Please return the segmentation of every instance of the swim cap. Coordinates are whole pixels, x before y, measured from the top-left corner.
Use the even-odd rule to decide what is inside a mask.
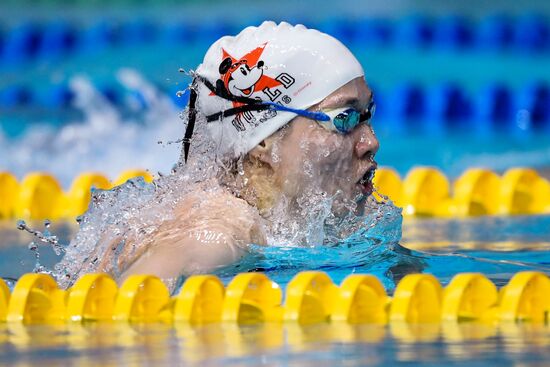
[[[258,27],[248,27],[235,36],[225,36],[214,43],[207,52],[203,62],[197,69],[197,110],[207,116],[214,116],[207,125],[213,138],[218,144],[221,153],[235,157],[247,153],[263,140],[297,116],[288,109],[306,109],[320,102],[337,89],[355,78],[363,76],[364,72],[359,62],[343,44],[331,36],[301,25],[293,26],[285,22],[278,24],[267,20]],[[264,104],[270,103],[282,108],[246,108],[259,101]],[[224,114],[224,111],[232,110],[241,112]]]

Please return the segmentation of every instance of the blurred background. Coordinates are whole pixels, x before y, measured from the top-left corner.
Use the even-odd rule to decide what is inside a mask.
[[[184,125],[178,115],[187,103],[188,93],[183,93],[191,80],[178,69],[191,70],[198,65],[210,44],[223,35],[235,34],[248,25],[258,25],[264,20],[286,21],[320,29],[338,38],[352,50],[364,66],[368,82],[374,90],[377,107],[374,126],[381,142],[379,165],[394,167],[403,176],[413,165],[431,165],[439,168],[452,179],[468,167],[479,166],[501,172],[510,167],[531,166],[547,175],[550,161],[550,1],[447,1],[423,0],[381,1],[279,1],[73,0],[2,0],[0,7],[0,169],[14,173],[20,179],[30,171],[47,171],[56,176],[66,188],[80,172],[95,170],[114,178],[125,168],[145,168],[153,172],[168,172],[179,157],[179,145],[169,143],[183,136]]]

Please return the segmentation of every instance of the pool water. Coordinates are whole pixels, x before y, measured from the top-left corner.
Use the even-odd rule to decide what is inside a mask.
[[[457,272],[482,272],[498,286],[504,285],[515,272],[526,270],[536,270],[550,273],[550,215],[535,216],[484,217],[460,219],[424,219],[406,218],[402,224],[399,219],[377,226],[376,232],[370,231],[365,234],[370,240],[354,239],[348,240],[335,247],[273,247],[261,248],[261,257],[253,258],[256,269],[265,272],[282,287],[298,272],[305,269],[326,271],[337,284],[350,273],[370,273],[379,276],[388,290],[392,290],[400,276],[414,270],[433,274],[445,285]],[[31,234],[17,230],[15,221],[0,222],[0,277],[15,279],[28,272],[32,272],[37,260],[44,269],[51,269],[62,258],[49,246],[39,245],[38,251],[32,251],[27,247],[34,239]],[[61,244],[68,244],[78,229],[77,222],[54,222],[50,228],[51,232],[58,236]],[[220,272],[219,276],[227,283],[240,269],[231,268]],[[28,223],[35,229],[43,228],[42,221]]]
[[[30,326],[16,329],[4,326],[0,329],[2,365],[23,366],[39,364],[43,366],[74,365],[92,365],[113,366],[130,365],[265,366],[333,366],[418,365],[427,366],[454,365],[485,366],[489,364],[545,366],[550,356],[550,335],[548,325],[508,325],[497,328],[490,325],[419,325],[411,327],[336,324],[332,323],[306,326],[275,324],[264,324],[256,326],[246,326],[215,324],[198,327],[184,325],[170,326],[160,324],[141,326],[124,325]]]
[[[170,365],[174,364],[248,366],[332,366],[337,363],[346,366],[408,364],[429,365],[460,365],[513,364],[544,365],[550,357],[550,326],[542,324],[494,324],[471,323],[360,325],[341,324],[333,322],[306,326],[291,324],[267,324],[243,326],[224,323],[193,327],[186,324],[164,325],[99,324],[26,326],[10,324],[0,325],[0,363],[12,366],[39,363],[43,365],[77,364],[130,365],[135,364]],[[357,243],[328,248],[269,248],[258,261],[258,270],[263,270],[273,280],[283,286],[298,272],[305,269],[326,271],[337,284],[350,273],[371,273],[380,277],[389,293],[404,274],[419,271],[434,274],[444,286],[458,272],[482,272],[500,288],[518,271],[537,270],[550,274],[550,216],[530,216],[526,217],[486,217],[471,219],[406,219],[403,223],[401,244],[381,241],[378,245]],[[33,240],[28,233],[16,230],[15,223],[4,222],[0,231],[0,268],[3,276],[8,282],[33,269],[37,255],[26,247]],[[53,223],[51,231],[60,236],[61,243],[67,243],[78,227],[74,223]],[[39,247],[39,263],[47,269],[60,260],[49,247]],[[220,275],[225,284],[240,270],[234,268]],[[389,233],[393,227],[400,228],[400,221],[384,227],[381,233]],[[33,223],[37,229],[41,223]]]
[[[547,365],[550,358],[550,325],[538,324],[510,324],[454,323],[407,325],[351,325],[332,322],[305,326],[269,323],[258,325],[215,324],[193,327],[186,324],[165,325],[97,324],[24,325],[0,322],[0,365],[126,365],[275,366],[462,365]],[[86,53],[16,64],[0,69],[0,168],[22,177],[30,171],[46,170],[56,176],[65,188],[81,172],[96,170],[114,178],[126,168],[141,168],[168,173],[179,156],[180,145],[165,143],[182,136],[184,127],[177,115],[187,102],[175,97],[176,91],[184,89],[190,80],[177,70],[195,68],[213,38],[198,35],[198,42],[121,43],[109,48],[93,47]],[[382,147],[376,158],[380,165],[393,167],[403,176],[415,165],[438,166],[450,179],[458,177],[465,169],[480,166],[500,172],[515,166],[532,166],[548,176],[550,166],[548,92],[550,52],[527,52],[521,48],[487,49],[484,45],[463,49],[450,47],[405,47],[397,41],[388,45],[345,40],[365,68],[367,78],[376,95],[379,111],[373,123]],[[391,218],[385,225],[332,247],[264,247],[253,260],[252,270],[263,271],[283,288],[299,270],[323,270],[337,283],[353,272],[376,274],[390,294],[403,276],[413,271],[434,274],[444,286],[458,272],[481,272],[500,288],[518,271],[535,270],[550,274],[550,216],[544,216],[486,217],[467,219],[411,219]],[[0,222],[0,276],[12,286],[23,273],[50,270],[61,258],[51,247],[40,245],[35,251],[28,248],[34,239],[29,233],[17,230],[15,221]],[[56,222],[49,228],[66,246],[79,228],[75,222]],[[266,15],[265,4],[247,4],[237,11],[250,19]],[[236,273],[251,268],[246,266],[223,269],[217,274],[226,285]],[[275,2],[267,11],[286,16],[290,9]],[[357,13],[357,1],[338,4],[350,14]],[[172,9],[156,21],[178,23]],[[232,3],[216,4],[217,14],[225,17]],[[204,8],[187,15],[202,19]],[[535,106],[544,112],[540,122],[535,117]],[[301,5],[293,11],[299,15],[310,8]],[[28,223],[31,228],[43,229],[43,222]],[[324,6],[324,13],[332,16],[332,7]],[[457,105],[450,102],[465,99]]]

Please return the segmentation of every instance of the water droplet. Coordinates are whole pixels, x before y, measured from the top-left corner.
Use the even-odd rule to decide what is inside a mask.
[[[44,219],[44,224],[45,228],[49,228],[51,224],[51,221],[47,219],[45,221]]]
[[[185,69],[181,68],[180,67],[178,71],[181,73],[185,73]]]
[[[17,229],[20,230],[24,230],[26,227],[26,222],[23,220],[19,220],[17,223]]]
[[[179,90],[181,91],[177,91],[176,94],[177,97],[182,97],[185,93],[185,91]]]

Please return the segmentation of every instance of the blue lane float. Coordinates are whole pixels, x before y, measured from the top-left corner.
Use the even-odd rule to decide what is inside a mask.
[[[0,62],[9,65],[13,65],[30,60],[35,57],[40,46],[41,40],[41,29],[39,25],[31,22],[26,22],[20,24],[9,30],[6,34]]]
[[[444,49],[449,48],[466,48],[472,45],[474,37],[473,32],[472,25],[468,19],[460,16],[452,15],[454,16],[441,17],[436,20],[436,28],[434,38],[434,40],[437,46]]]
[[[499,50],[508,49],[518,52],[541,52],[550,50],[550,26],[546,18],[539,14],[526,14],[522,16],[512,17],[502,14],[491,15],[474,22],[468,18],[455,15],[440,17],[429,17],[420,13],[395,20],[375,17],[351,19],[341,18],[312,22],[307,19],[294,19],[332,34],[344,42],[363,46],[382,47],[393,46],[418,48],[433,47],[441,50],[458,49]],[[221,19],[204,22],[181,20],[163,22],[146,18],[126,20],[104,18],[85,26],[61,19],[45,22],[23,21],[5,30],[0,40],[0,64],[16,65],[22,62],[69,54],[83,50],[90,51],[98,51],[106,47],[148,44],[158,42],[171,44],[210,43],[225,34],[234,34],[242,25],[239,20],[231,21]]]
[[[38,94],[37,101],[41,107],[51,109],[66,109],[72,107],[75,97],[74,92],[70,89],[68,85],[64,84],[54,84],[45,89],[42,93]]]
[[[498,82],[488,84],[475,91],[466,91],[457,83],[446,83],[430,86],[426,86],[413,82],[401,83],[388,90],[379,90],[375,84],[371,86],[374,91],[377,108],[375,121],[384,121],[384,127],[395,132],[416,129],[435,132],[458,128],[468,128],[481,133],[503,128],[507,130],[533,130],[550,129],[550,85],[544,81],[535,81],[515,90],[506,85]],[[42,86],[36,90],[26,85],[11,85],[0,89],[0,109],[10,109],[25,107],[36,107],[50,109],[67,109],[73,106],[75,95],[66,83],[57,83],[50,85]],[[105,81],[97,84],[97,90],[113,106],[122,110],[143,111],[149,108],[148,103],[139,90],[128,89],[114,81]],[[178,85],[157,87],[167,96],[179,110],[187,106],[189,94],[185,83]]]
[[[76,28],[67,22],[63,21],[56,21],[48,24],[44,27],[38,52],[38,55],[44,58],[49,58],[62,56],[72,51],[78,42],[79,33]]]
[[[415,83],[402,83],[394,88],[391,95],[392,104],[392,114],[394,119],[403,120],[418,120],[426,116],[427,103],[424,89],[419,85]]]
[[[550,128],[550,84],[543,82],[535,82],[528,85],[521,90],[520,90],[518,98],[519,102],[518,106],[519,110],[527,114],[524,123],[530,125],[525,128],[532,128],[536,129],[541,128]]]
[[[82,35],[78,38],[81,40],[80,49],[88,51],[99,51],[111,46],[118,44],[120,34],[118,22],[106,19],[101,19],[81,31]]]
[[[548,24],[548,20],[538,14],[527,14],[516,20],[515,31],[515,44],[519,50],[523,49],[528,51],[539,52],[546,50],[550,47],[550,28]]]
[[[501,50],[509,48],[512,45],[514,36],[514,29],[513,20],[508,16],[501,14],[495,14],[480,20],[477,29],[477,38],[476,36],[477,43],[480,49],[486,49]]]
[[[398,46],[405,47],[426,47],[432,45],[435,31],[433,22],[428,17],[421,15],[415,15],[404,18],[395,25],[395,41]]]
[[[507,86],[500,83],[494,83],[484,87],[477,95],[475,103],[475,119],[480,129],[486,129],[491,130],[492,127],[503,126],[514,120],[514,112],[516,109],[512,92]]]
[[[471,102],[465,92],[455,83],[445,83],[429,88],[428,90],[426,118],[431,121],[446,121],[450,126],[457,127],[463,122],[470,120],[472,116],[472,109]]]
[[[12,85],[0,90],[0,107],[6,109],[10,109],[22,107],[31,105],[33,102],[33,93],[31,89],[26,86],[22,85]]]
[[[124,99],[122,95],[122,91],[121,88],[113,84],[106,83],[99,86],[98,85],[98,89],[102,96],[110,103],[115,106],[119,107],[123,105]]]

